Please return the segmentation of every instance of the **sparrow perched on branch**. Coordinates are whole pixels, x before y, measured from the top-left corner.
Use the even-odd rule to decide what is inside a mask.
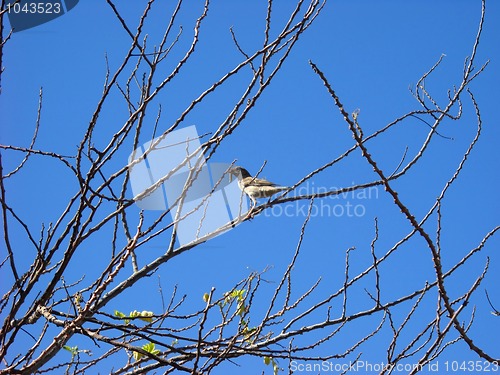
[[[270,197],[279,192],[289,189],[289,187],[279,186],[269,181],[251,176],[249,172],[245,169],[241,167],[236,166],[229,169],[228,173],[237,177],[238,181],[238,185],[241,190],[246,194],[247,194],[252,201],[254,207],[257,204],[256,199],[261,198]]]

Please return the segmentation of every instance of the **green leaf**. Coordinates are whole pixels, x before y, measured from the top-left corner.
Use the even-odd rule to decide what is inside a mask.
[[[71,347],[67,345],[64,345],[63,348],[64,349],[68,351],[73,355],[79,354],[78,353],[78,348],[77,346]]]
[[[247,308],[244,303],[239,303],[238,306],[237,311],[237,315],[240,316],[244,315],[247,310]]]
[[[273,360],[273,369],[274,375],[278,375],[279,371],[280,370],[277,362]]]
[[[161,352],[159,350],[155,349],[155,344],[153,343],[149,343],[144,345],[143,344],[142,348],[149,353],[156,355],[157,355]]]
[[[231,297],[238,300],[238,301],[242,301],[244,298],[244,294],[245,296],[246,290],[244,289],[239,289],[241,290],[236,289],[232,291],[230,295],[231,295]]]
[[[264,360],[265,365],[269,365],[271,362],[271,358],[267,356],[266,357],[265,355]]]
[[[144,310],[141,312],[140,312],[136,310],[130,312],[129,317],[133,318],[137,318],[143,321],[150,323],[152,322],[153,312]]]
[[[204,293],[203,298],[204,302],[208,303],[210,298],[210,297],[209,293]]]
[[[155,344],[150,342],[142,346],[141,348],[145,351],[154,355],[156,355],[160,354],[160,350],[156,349],[155,348]],[[143,354],[137,351],[133,351],[133,356],[136,361],[140,359],[145,356]]]
[[[257,329],[256,327],[249,328],[247,325],[243,330],[243,334],[245,335],[245,339],[247,340],[252,336],[254,335]]]
[[[135,361],[136,359],[136,361],[142,358],[143,356],[143,354],[139,352],[135,351],[133,353],[133,357]]]
[[[129,319],[126,319],[126,315],[123,313],[117,310],[115,310],[114,313],[115,316],[119,318],[124,320],[125,324],[128,324],[129,323]]]
[[[138,319],[145,321],[149,323],[151,323],[153,319],[152,318],[154,314],[150,311],[147,311],[143,310],[140,314],[140,318]]]

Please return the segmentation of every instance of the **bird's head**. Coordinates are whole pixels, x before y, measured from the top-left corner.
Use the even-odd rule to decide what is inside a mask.
[[[246,177],[251,177],[250,173],[245,169],[236,165],[228,170],[228,172],[230,175],[230,179],[231,181],[231,177],[234,176],[239,180]]]

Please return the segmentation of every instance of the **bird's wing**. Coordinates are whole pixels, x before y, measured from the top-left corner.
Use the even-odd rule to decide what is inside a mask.
[[[247,177],[243,179],[243,184],[246,186],[250,185],[255,186],[276,186],[276,184],[264,179],[249,177]]]

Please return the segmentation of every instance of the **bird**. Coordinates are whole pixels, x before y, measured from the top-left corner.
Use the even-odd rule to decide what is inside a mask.
[[[253,207],[255,207],[257,203],[256,199],[270,197],[282,191],[290,189],[288,188],[290,187],[280,186],[267,180],[251,176],[249,172],[244,168],[236,166],[229,169],[228,172],[231,175],[235,176],[238,180],[238,185],[241,191],[245,193],[251,200],[253,204]]]

